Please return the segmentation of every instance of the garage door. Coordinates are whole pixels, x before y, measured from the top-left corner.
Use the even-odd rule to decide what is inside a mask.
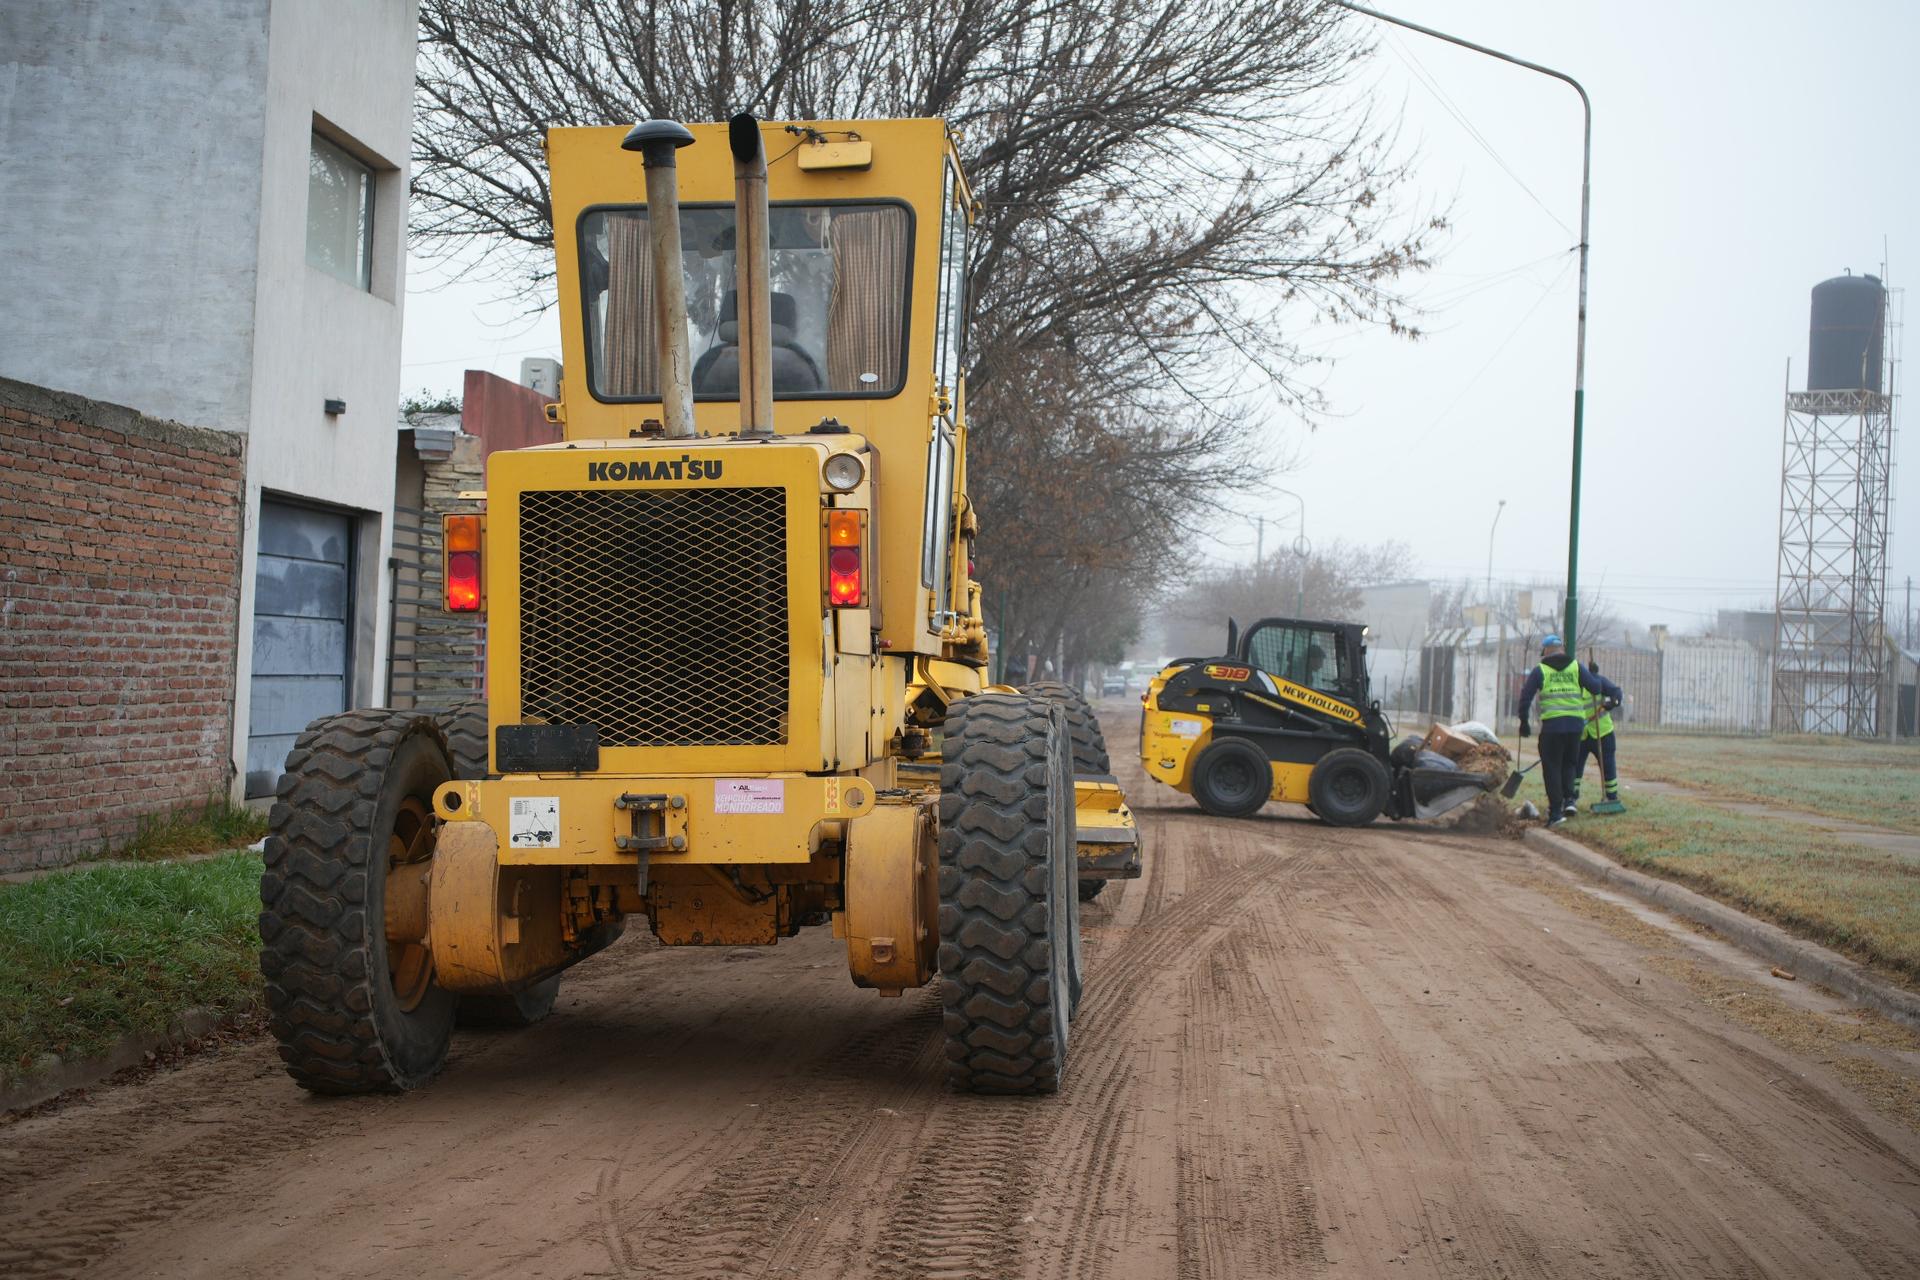
[[[263,500],[261,508],[254,613],[246,793],[251,797],[273,795],[285,758],[300,731],[313,719],[346,710],[349,666],[352,524],[346,515]]]

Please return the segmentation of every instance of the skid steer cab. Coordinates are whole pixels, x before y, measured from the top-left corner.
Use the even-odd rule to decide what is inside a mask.
[[[1225,656],[1176,660],[1152,679],[1142,701],[1141,760],[1151,777],[1193,797],[1207,813],[1228,817],[1249,816],[1271,800],[1304,805],[1324,821],[1339,826],[1363,826],[1384,815],[1395,820],[1439,816],[1500,785],[1503,777],[1419,767],[1396,760],[1390,750],[1391,727],[1368,691],[1364,625],[1268,617],[1240,634],[1230,621]]]
[[[939,981],[949,1081],[979,1092],[1046,1093],[1061,1087],[1083,982],[1079,904],[1111,879],[1140,873],[1140,842],[1091,713],[1073,689],[992,686],[971,546],[982,519],[967,491],[965,268],[974,201],[941,120],[762,122],[744,115],[718,124],[553,129],[547,137],[565,377],[547,416],[563,430],[560,442],[490,455],[484,500],[444,521],[446,608],[485,619],[485,700],[434,709],[355,711],[314,722],[288,755],[267,838],[261,929],[272,1028],[294,1080],[323,1094],[416,1088],[439,1071],[456,1021],[521,1027],[549,1013],[562,972],[641,922],[669,946],[766,945],[815,926],[842,940],[851,981],[886,996]]]

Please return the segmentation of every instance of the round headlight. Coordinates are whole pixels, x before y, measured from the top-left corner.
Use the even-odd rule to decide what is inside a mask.
[[[859,458],[850,453],[839,453],[827,458],[823,468],[823,474],[827,484],[837,491],[850,491],[860,484],[865,474],[865,467]]]

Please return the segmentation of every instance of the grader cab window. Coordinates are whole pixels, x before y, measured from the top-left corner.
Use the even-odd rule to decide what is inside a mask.
[[[1302,686],[1333,695],[1351,695],[1357,686],[1347,653],[1336,631],[1303,627],[1266,625],[1256,627],[1247,640],[1247,657],[1259,670]]]
[[[769,225],[774,392],[776,399],[894,395],[902,385],[911,219],[902,205],[875,202],[826,205],[773,205]],[[646,209],[637,207],[594,209],[581,220],[581,265],[592,392],[601,401],[658,400],[660,394]],[[736,304],[735,213],[731,207],[689,206],[681,212],[693,387],[697,400],[738,398],[740,325]]]

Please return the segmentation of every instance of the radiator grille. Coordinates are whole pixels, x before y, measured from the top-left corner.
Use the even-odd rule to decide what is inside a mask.
[[[747,745],[785,743],[789,697],[785,492],[777,487],[671,490],[528,491],[520,495],[520,701],[524,723],[595,724],[602,746]]]

